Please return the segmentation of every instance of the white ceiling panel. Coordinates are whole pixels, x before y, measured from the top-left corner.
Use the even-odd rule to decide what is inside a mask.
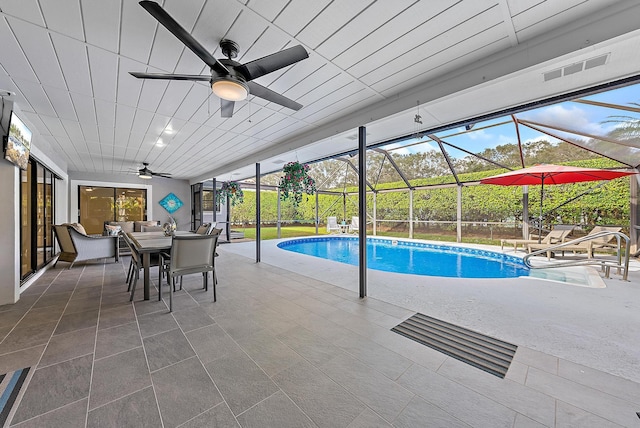
[[[147,131],[147,135],[151,136],[156,139],[160,137],[165,129],[169,123],[172,117],[158,114],[155,114],[152,120],[149,125],[149,127]]]
[[[80,9],[80,5],[78,0],[56,0],[53,2],[44,0],[39,2],[41,8],[45,18],[47,28],[55,32],[63,34],[75,39],[80,40],[84,40],[84,34]]]
[[[261,16],[267,21],[272,22],[280,14],[282,10],[287,4],[290,0],[272,0],[268,1],[254,1],[249,3],[249,7],[255,12]]]
[[[20,87],[21,91],[28,99],[35,112],[41,115],[52,116],[56,116],[56,113],[41,85],[33,82],[22,81],[15,79],[16,84]]]
[[[319,0],[311,2],[303,0],[292,0],[287,5],[274,22],[277,25],[290,35],[295,36],[325,8],[329,4],[329,0]]]
[[[38,80],[33,70],[12,31],[6,19],[0,19],[0,40],[2,40],[2,50],[8,59],[2,62],[2,67],[12,76],[25,80],[37,82]]]
[[[428,22],[435,16],[437,16],[457,4],[462,2],[451,0],[437,0],[439,1],[417,2],[407,9],[380,27],[345,51],[341,54],[334,58],[332,62],[345,70],[374,54],[385,47],[390,43],[397,40],[421,25],[432,25]],[[408,47],[404,46],[399,50],[402,52]],[[473,2],[473,4],[487,3],[484,1],[480,2]]]
[[[95,114],[95,109],[92,97],[85,96],[80,94],[71,92],[71,95],[75,110],[85,137],[87,140],[98,141],[97,126],[97,120]]]
[[[194,120],[191,118],[207,99],[211,94],[210,88],[195,84],[186,95],[178,107],[173,116],[179,119],[186,120]]]
[[[353,0],[346,2],[333,2],[326,7],[319,15],[297,34],[296,38],[313,49],[317,49],[329,37],[355,18],[375,1],[370,0]]]
[[[323,56],[331,60],[343,52],[351,46],[363,39],[370,33],[392,19],[398,14],[413,4],[416,0],[395,0],[391,2],[383,2],[377,1],[372,4],[334,33],[330,35],[326,42],[314,49]]]
[[[141,109],[154,112],[156,111],[169,84],[169,80],[143,80],[143,86],[137,106]]]
[[[241,5],[236,2],[225,2],[223,8],[217,2],[207,1],[193,29],[192,36],[211,53],[216,52],[216,57],[223,57],[219,50],[219,41],[225,37],[232,24],[244,9]]]
[[[147,111],[138,109],[135,116],[133,124],[131,130],[132,133],[140,133],[145,134],[148,129],[150,124],[154,117],[154,113]]]
[[[169,81],[167,88],[162,97],[157,109],[158,113],[169,116],[173,116],[178,108],[185,98],[190,92],[194,86],[193,82],[187,81]]]
[[[30,129],[33,128],[37,129],[41,135],[49,135],[49,131],[45,124],[39,115],[33,112],[29,111],[22,110],[21,118],[23,118]]]
[[[44,27],[44,23],[38,2],[35,0],[2,0],[0,3],[0,9],[5,14],[19,18],[25,21],[31,22]]]
[[[104,128],[115,128],[115,111],[116,107],[113,103],[103,100],[99,99],[95,99],[94,101],[96,112],[98,126]]]
[[[110,52],[118,52],[118,48],[120,35],[120,28],[121,2],[117,1],[106,1],[80,0],[84,22],[84,27],[87,43],[107,50]]]
[[[131,107],[124,105],[118,104],[116,107],[115,143],[114,141],[114,145],[126,146],[128,140],[128,136],[130,132],[133,122],[135,114],[135,109]]]
[[[56,137],[67,137],[66,131],[61,122],[58,118],[48,116],[40,115],[40,119],[42,120],[49,131],[49,135]]]
[[[70,140],[75,141],[82,141],[84,138],[80,125],[77,121],[65,119],[60,119]]]
[[[106,145],[113,145],[114,143],[114,128],[110,127],[108,127],[98,126],[98,130],[100,141],[100,142],[103,146]]]
[[[371,75],[388,74],[402,70],[409,60],[412,63],[422,58],[421,51],[433,52],[444,49],[478,32],[495,25],[502,20],[502,13],[498,6],[487,8],[484,2],[474,2],[463,6],[453,7],[389,44],[352,67],[349,68],[349,72],[367,82],[375,82],[379,80]],[[445,24],[451,20],[453,15],[464,21],[454,28]]]
[[[152,19],[148,12],[144,9],[135,1],[124,1],[122,4],[122,25],[119,50],[120,54],[126,57],[133,58],[148,60],[151,52],[152,45],[155,35],[155,29],[159,25],[155,19]]]
[[[20,41],[20,45],[25,53],[30,64],[38,77],[38,81],[43,84],[60,88],[66,88],[66,86],[50,39],[46,30],[36,26],[24,22],[10,21],[9,22],[16,36]]]
[[[135,78],[129,74],[129,71],[134,71],[144,69],[137,62],[121,57],[119,63],[118,69],[117,90],[117,103],[120,104],[135,107],[138,103],[144,80]]]
[[[482,32],[453,45],[446,50],[427,52],[422,48],[423,53],[420,57],[424,59],[407,67],[391,76],[386,76],[378,72],[369,74],[362,80],[381,93],[392,87],[396,88],[400,85],[412,84],[411,80],[424,78],[421,73],[432,73],[433,77],[442,75],[448,71],[454,70],[461,61],[468,61],[472,59],[479,59],[509,45],[508,37],[501,26],[496,25]]]
[[[531,26],[541,23],[549,19],[556,19],[565,11],[585,2],[584,0],[565,0],[561,2],[546,1],[543,3],[538,3],[529,7],[521,12],[511,11],[513,13],[512,20],[515,31],[519,32],[526,29]]]
[[[77,120],[75,110],[68,91],[67,90],[51,87],[44,86],[43,88],[48,97],[51,102],[58,117],[62,119]]]
[[[61,66],[67,88],[71,91],[89,96],[93,96],[93,91],[86,47],[85,43],[61,35],[51,34],[56,55]]]
[[[118,73],[118,58],[116,54],[110,53],[100,49],[89,46],[88,53],[94,97],[115,103],[116,97],[116,84]]]
[[[535,6],[546,2],[548,0],[506,0],[509,9],[512,16],[516,17],[515,16]]]
[[[238,59],[242,63],[246,62],[243,55],[247,52],[250,52],[251,48],[261,35],[265,34],[267,38],[276,38],[276,42],[281,39],[277,38],[276,33],[272,31],[267,33],[266,30],[269,24],[250,10],[245,10],[237,18],[225,36],[226,39],[231,39],[239,45]],[[267,55],[274,52],[263,52],[261,56]]]

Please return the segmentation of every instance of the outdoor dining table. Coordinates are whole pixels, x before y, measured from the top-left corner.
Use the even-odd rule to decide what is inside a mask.
[[[144,275],[143,281],[144,287],[144,300],[150,300],[150,274],[149,274],[151,254],[158,253],[170,250],[172,245],[172,237],[166,235],[161,231],[156,232],[132,232],[126,233],[125,237],[132,245],[133,249],[142,256],[143,271]],[[193,232],[181,231],[176,231],[175,235],[186,235],[193,234]]]

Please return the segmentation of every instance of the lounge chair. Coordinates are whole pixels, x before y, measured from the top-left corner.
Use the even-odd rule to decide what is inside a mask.
[[[359,231],[359,217],[355,216],[352,216],[352,218],[351,222],[349,226],[349,233],[358,233]]]
[[[615,235],[610,234],[597,237],[590,240],[583,241],[573,245],[567,245],[555,250],[557,252],[561,252],[564,257],[564,251],[581,252],[586,252],[589,259],[592,258],[595,250],[609,250],[618,249],[610,243],[615,239]],[[585,236],[588,237],[604,232],[620,232],[623,227],[613,226],[596,226]],[[540,250],[543,250],[558,244],[529,243],[527,246],[529,253]],[[550,260],[552,251],[547,251],[547,258]]]
[[[54,225],[54,230],[57,241],[61,251],[54,265],[54,268],[59,261],[70,262],[69,270],[76,262],[104,258],[114,257],[116,263],[119,261],[119,236],[89,236],[80,232],[73,226],[65,224],[63,225]]]
[[[514,248],[514,252],[517,251],[518,244],[522,246],[525,251],[528,244],[535,244],[554,245],[559,243],[564,242],[568,235],[572,232],[573,228],[564,228],[560,229],[553,229],[545,236],[539,242],[538,239],[532,239],[532,236],[530,234],[530,239],[501,239],[501,250],[503,250],[505,244],[513,244]]]
[[[336,232],[340,234],[341,230],[340,224],[339,226],[337,222],[337,217],[333,216],[331,216],[327,218],[327,231],[328,233],[332,233]]]

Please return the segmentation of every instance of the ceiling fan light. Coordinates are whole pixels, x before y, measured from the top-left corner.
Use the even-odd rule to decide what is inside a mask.
[[[230,101],[241,101],[247,98],[249,93],[248,88],[244,83],[235,80],[221,79],[222,80],[217,80],[212,83],[212,89],[215,95],[223,99]]]
[[[142,172],[138,174],[139,176],[139,178],[146,179],[152,179],[152,175],[150,173],[146,172]]]

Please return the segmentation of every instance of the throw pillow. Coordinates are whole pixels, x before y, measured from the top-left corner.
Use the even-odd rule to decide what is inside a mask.
[[[122,227],[119,225],[105,225],[105,228],[109,236],[117,236],[122,231]]]
[[[141,225],[141,232],[159,232],[164,230],[162,226],[156,226],[158,225],[150,226]]]
[[[65,225],[68,225],[72,227],[77,231],[82,234],[86,235],[86,231],[83,226],[79,223],[65,223]]]

